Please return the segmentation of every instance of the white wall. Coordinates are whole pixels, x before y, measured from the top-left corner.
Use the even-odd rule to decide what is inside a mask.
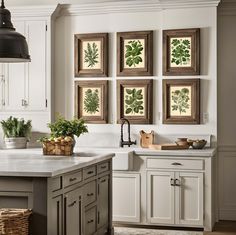
[[[217,132],[216,124],[217,122],[217,110],[216,57],[216,7],[210,7],[208,8],[176,9],[153,12],[123,13],[96,15],[70,16],[61,17],[56,20],[56,62],[55,87],[56,91],[55,98],[56,103],[55,110],[70,119],[73,115],[74,99],[73,84],[76,79],[73,74],[74,68],[74,34],[81,33],[109,32],[109,78],[110,82],[109,107],[109,124],[103,125],[89,125],[89,130],[91,134],[96,133],[107,132],[118,136],[120,131],[120,126],[116,124],[116,78],[116,60],[116,32],[123,31],[154,30],[154,76],[149,78],[154,78],[154,103],[153,107],[154,125],[132,125],[132,132],[138,134],[139,130],[143,129],[147,131],[152,130],[158,133],[165,134],[213,134],[216,138]],[[197,27],[201,28],[201,76],[195,76],[195,78],[201,78],[201,125],[163,125],[161,120],[162,114],[162,77],[162,29],[194,28]],[[208,120],[203,120],[203,114],[209,116]],[[185,78],[194,78],[194,76],[188,76]],[[168,79],[174,77],[164,77]],[[140,76],[136,79],[142,79]],[[128,77],[126,79],[133,79]]]

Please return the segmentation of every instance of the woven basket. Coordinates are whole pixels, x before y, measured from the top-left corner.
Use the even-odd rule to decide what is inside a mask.
[[[73,154],[73,150],[74,144],[73,142],[68,142],[60,143],[62,142],[57,142],[45,141],[47,142],[43,142],[43,154],[46,155],[60,155],[69,156]]]
[[[32,211],[27,209],[7,209],[3,208],[5,209],[0,209],[0,234],[3,235],[28,235],[29,233],[29,216],[31,215]]]

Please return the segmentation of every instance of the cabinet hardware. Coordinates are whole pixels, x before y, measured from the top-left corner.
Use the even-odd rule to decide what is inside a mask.
[[[87,196],[93,196],[95,194],[93,193],[88,193]]]
[[[2,106],[5,106],[5,101],[6,100],[2,99]]]
[[[70,178],[69,181],[72,182],[77,180],[77,178]]]
[[[76,203],[78,201],[73,201],[72,203],[67,206],[69,207],[73,207]]]
[[[181,186],[180,181],[179,179],[175,179],[174,182],[175,186]]]
[[[104,180],[101,180],[101,184],[102,183],[106,182],[106,179],[102,179]]]
[[[170,181],[171,186],[175,186],[175,181],[172,177]]]
[[[89,175],[94,173],[92,172],[94,171],[90,171],[86,173]]]
[[[176,162],[172,163],[171,165],[177,166],[181,166],[183,164]]]
[[[97,217],[98,222],[97,222],[99,225],[100,221],[100,212],[98,212],[98,219]]]
[[[87,222],[89,224],[94,222],[94,220],[92,219]]]
[[[22,106],[27,106],[28,105],[26,100],[22,99]]]
[[[101,166],[101,169],[105,169],[107,167],[105,166]]]

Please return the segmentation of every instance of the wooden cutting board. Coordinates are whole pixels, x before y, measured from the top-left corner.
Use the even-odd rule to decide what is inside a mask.
[[[150,150],[151,149],[158,150],[178,150],[189,149],[189,145],[184,146],[173,144],[163,144],[159,145],[155,144],[151,144],[153,145],[149,145]]]

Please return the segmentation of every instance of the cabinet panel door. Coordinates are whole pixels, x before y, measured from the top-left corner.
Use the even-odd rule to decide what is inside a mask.
[[[108,226],[109,218],[109,203],[110,197],[109,199],[110,192],[109,194],[110,177],[108,176],[104,176],[106,177],[99,178],[98,181],[98,223],[98,228],[99,228],[107,224]]]
[[[51,235],[61,235],[63,234],[62,227],[63,220],[62,219],[62,196],[58,196],[58,197],[52,199],[51,210],[51,226],[49,226],[53,229],[50,232]]]
[[[38,111],[45,110],[46,106],[46,21],[26,21],[26,31],[27,39],[29,47],[29,51],[31,58],[31,62],[27,64],[26,83],[26,92],[27,108],[34,111],[34,110]]]
[[[5,110],[14,111],[20,110],[24,110],[25,106],[22,106],[25,95],[25,73],[26,63],[10,63],[5,65],[3,69],[3,70],[5,85],[5,89],[4,94],[5,92]],[[14,26],[18,32],[24,35],[25,33],[25,22],[23,21],[16,21],[15,23],[14,21]]]
[[[128,174],[130,173],[114,173],[113,176],[113,221],[123,222],[140,222],[140,174],[136,173]]]
[[[149,222],[153,224],[159,223],[157,224],[174,224],[174,197],[175,195],[174,186],[171,186],[171,180],[173,183],[174,176],[174,172],[160,172],[156,171],[154,172],[147,172],[147,212],[148,222]]]
[[[96,206],[92,207],[93,208],[86,210],[85,208],[85,218],[84,223],[85,221],[84,227],[85,235],[93,235],[96,231],[96,224],[97,220],[96,222],[97,212],[97,207]]]
[[[175,174],[177,179],[176,184],[180,186],[175,186],[176,190],[176,222],[177,224],[186,225],[203,225],[203,173],[192,173],[180,172]]]
[[[79,188],[66,194],[64,198],[64,205],[65,209],[64,214],[64,228],[65,232],[64,235],[82,235],[82,194]]]

